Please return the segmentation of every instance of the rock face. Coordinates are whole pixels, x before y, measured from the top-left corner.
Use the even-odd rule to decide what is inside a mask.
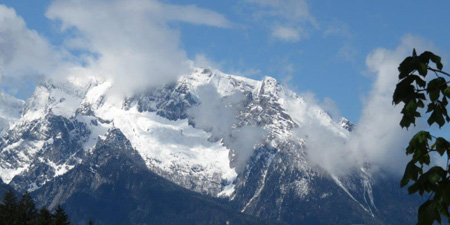
[[[354,124],[350,121],[345,118],[341,118],[340,123],[339,121],[340,126],[347,130],[351,132],[354,128],[356,125]]]
[[[51,208],[62,203],[78,222],[86,221],[89,217],[98,218],[99,224],[180,224],[183,218],[196,224],[258,224],[257,220],[241,213],[287,224],[413,224],[419,200],[408,196],[398,186],[398,181],[383,178],[371,173],[368,167],[356,169],[344,176],[335,176],[312,162],[308,156],[308,139],[298,133],[309,135],[307,127],[318,126],[329,131],[331,135],[345,139],[356,125],[347,120],[334,121],[325,111],[284,87],[271,77],[266,77],[261,81],[225,74],[210,69],[196,68],[191,75],[183,76],[175,83],[123,98],[108,94],[112,82],[92,78],[69,79],[65,82],[45,81],[37,88],[35,94],[26,102],[21,117],[12,121],[0,142],[0,178],[19,191],[31,190],[41,204]],[[121,208],[120,213],[111,215],[115,208]]]
[[[83,162],[65,174],[52,180],[34,192],[39,202],[52,208],[61,203],[65,205],[67,213],[73,217],[75,222],[85,224],[88,220],[93,218],[96,224],[104,225],[113,224],[204,224],[268,224],[259,219],[234,211],[228,206],[219,203],[211,198],[182,188],[168,181],[148,170],[144,161],[119,129],[108,130],[106,137],[98,141],[92,151]]]

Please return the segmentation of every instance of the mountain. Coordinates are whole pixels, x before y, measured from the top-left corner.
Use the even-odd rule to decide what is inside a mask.
[[[369,165],[339,176],[329,172],[311,161],[308,155],[308,134],[308,127],[320,127],[334,137],[347,138],[355,125],[346,119],[336,120],[318,106],[284,87],[271,77],[266,77],[261,81],[226,74],[207,68],[194,68],[192,74],[181,76],[177,82],[160,87],[155,87],[123,97],[114,91],[111,81],[93,77],[71,77],[64,81],[45,80],[37,87],[35,93],[24,105],[22,114],[9,125],[0,142],[0,178],[19,191],[31,191],[40,204],[52,208],[62,203],[77,222],[94,216],[100,224],[178,224],[184,219],[194,224],[219,224],[227,221],[231,224],[258,224],[258,219],[289,224],[413,224],[420,199],[408,196],[399,186],[397,180],[373,174]],[[121,208],[120,213],[111,215],[116,208]]]
[[[103,139],[99,140],[86,160],[68,172],[47,183],[36,191],[34,193],[40,203],[54,208],[58,203],[63,202],[66,208],[66,212],[73,217],[79,223],[84,223],[93,218],[98,225],[120,224],[228,224],[226,223],[248,225],[270,224],[261,220],[235,211],[230,207],[211,198],[182,188],[151,172],[147,167],[137,151],[132,148],[130,143],[119,129],[111,129]]]

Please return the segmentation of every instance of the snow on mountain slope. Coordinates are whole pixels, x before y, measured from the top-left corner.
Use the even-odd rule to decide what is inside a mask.
[[[107,92],[111,86],[109,82],[105,81],[100,82],[92,77],[84,80],[77,79],[62,83],[53,81],[43,82],[36,90],[33,96],[27,101],[23,117],[8,131],[1,146],[0,159],[1,163],[0,174],[3,180],[21,190],[27,189],[32,190],[38,188],[55,177],[63,174],[82,161],[84,157],[95,144],[109,129],[114,127],[121,129],[146,162],[148,167],[163,176],[189,189],[210,194],[218,194],[224,187],[228,187],[237,175],[234,169],[230,168],[228,157],[229,150],[219,142],[208,142],[208,133],[189,126],[187,119],[172,121],[157,115],[153,112],[140,112],[134,107],[130,108],[124,107],[124,99],[117,99],[117,96],[108,96]],[[46,156],[56,154],[61,150],[58,146],[60,141],[66,141],[63,146],[69,154],[50,157]],[[32,177],[38,172],[40,177]]]
[[[1,177],[7,184],[15,178],[13,185],[20,190],[29,189],[33,189],[38,187],[54,177],[61,174],[76,165],[80,158],[81,151],[78,146],[87,139],[87,135],[91,132],[88,128],[88,124],[73,118],[75,113],[91,84],[96,82],[90,82],[89,85],[81,84],[77,84],[73,82],[59,82],[47,81],[40,84],[36,89],[32,97],[26,101],[22,116],[15,124],[13,124],[3,137],[1,144],[2,151],[0,153],[0,169]]]
[[[130,141],[132,145],[141,155],[149,168],[180,185],[199,192],[212,193],[217,194],[223,188],[223,184],[227,185],[233,181],[237,175],[235,171],[230,167],[228,158],[229,150],[223,146],[220,142],[208,142],[209,135],[204,131],[196,129],[189,125],[186,119],[182,120],[172,121],[161,117],[151,112],[139,112],[136,107],[125,110],[121,109],[119,105],[109,105],[107,100],[106,103],[95,111],[97,116],[101,118],[113,121],[115,127],[119,128]]]
[[[7,102],[0,109],[0,122],[6,118],[3,128],[0,144],[0,178],[20,191],[46,192],[45,196],[53,196],[52,205],[64,204],[63,199],[58,193],[75,194],[71,181],[63,180],[69,172],[88,164],[102,163],[102,158],[95,156],[95,147],[104,141],[110,131],[121,133],[117,146],[132,146],[149,170],[185,188],[204,194],[226,198],[241,212],[289,224],[335,224],[335,218],[340,218],[343,212],[351,216],[341,224],[380,224],[392,215],[381,207],[390,207],[393,203],[382,196],[397,196],[399,201],[394,204],[402,205],[402,197],[398,197],[398,184],[391,180],[389,184],[378,182],[365,168],[355,168],[344,175],[335,173],[325,166],[338,160],[334,157],[326,157],[330,162],[321,159],[321,151],[325,147],[340,151],[332,145],[336,141],[347,141],[355,125],[344,118],[338,121],[320,107],[279,84],[274,78],[266,77],[259,81],[243,77],[231,75],[207,68],[193,68],[192,73],[180,77],[177,82],[158,87],[154,87],[125,97],[115,94],[112,81],[89,76],[72,77],[64,81],[46,80],[37,87],[33,96],[24,103],[0,93],[0,101]],[[97,172],[94,166],[85,170],[93,177]],[[94,189],[101,183],[107,181],[99,179],[96,184],[85,184]],[[412,210],[400,212],[404,216],[414,215]],[[65,184],[61,187],[51,186],[55,183]],[[132,187],[128,187],[130,195],[134,195]],[[107,154],[107,149],[102,149],[103,153]],[[330,217],[322,217],[324,212]],[[115,184],[109,184],[113,189]]]
[[[265,187],[265,175],[272,166],[278,165],[286,169],[298,171],[304,175],[279,186],[293,189],[301,196],[306,196],[310,187],[310,180],[319,173],[315,165],[309,162],[304,148],[305,140],[294,132],[307,124],[324,127],[334,135],[345,138],[349,132],[344,128],[317,105],[307,103],[305,99],[279,85],[276,80],[267,76],[261,81],[225,74],[215,70],[195,67],[192,74],[183,76],[176,83],[157,88],[125,98],[109,93],[112,82],[92,77],[73,77],[66,81],[47,81],[38,86],[33,96],[26,102],[23,116],[7,132],[3,138],[0,148],[0,177],[20,190],[35,190],[50,180],[65,173],[83,161],[97,142],[112,128],[119,128],[145,161],[148,168],[162,176],[188,189],[207,194],[233,197],[237,188],[250,187],[248,183],[251,170],[257,168],[262,172],[254,191],[246,190],[250,196],[242,198],[248,208],[257,203],[259,194]],[[277,152],[283,152],[284,157],[276,157]],[[261,165],[253,160],[263,160]],[[201,107],[209,104],[209,108]]]

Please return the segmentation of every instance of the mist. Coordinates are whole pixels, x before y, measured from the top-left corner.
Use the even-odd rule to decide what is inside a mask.
[[[210,84],[198,87],[196,91],[196,96],[199,100],[199,104],[189,109],[188,113],[192,122],[196,128],[204,130],[211,133],[210,141],[221,141],[226,147],[230,149],[230,155],[231,165],[238,173],[243,171],[258,144],[261,144],[263,139],[267,136],[267,132],[263,128],[249,125],[240,127],[236,127],[240,104],[245,96],[239,92],[223,97],[217,92],[217,88]]]
[[[367,72],[373,80],[373,84],[367,96],[362,97],[363,105],[361,115],[354,130],[345,136],[339,135],[322,126],[312,125],[305,125],[297,132],[301,138],[307,135],[306,143],[308,154],[312,161],[334,175],[344,175],[354,169],[358,169],[369,164],[370,170],[387,172],[399,175],[403,174],[408,158],[405,153],[405,149],[410,139],[419,129],[425,126],[419,122],[415,128],[403,129],[398,125],[401,119],[401,105],[396,106],[392,105],[392,96],[398,80],[398,73],[397,68],[400,62],[411,53],[413,48],[422,51],[433,49],[432,45],[417,37],[406,35],[402,39],[400,44],[394,49],[378,48],[368,55],[366,59]]]
[[[175,81],[179,76],[190,72],[190,64],[186,52],[181,45],[180,32],[170,24],[176,22],[215,27],[222,29],[233,27],[233,23],[222,15],[213,11],[190,5],[174,5],[154,0],[109,1],[105,0],[54,0],[50,5],[45,16],[55,23],[64,38],[63,44],[57,46],[53,45],[43,36],[28,27],[23,19],[11,8],[0,4],[0,80],[3,86],[7,83],[13,91],[25,85],[30,80],[45,78],[66,79],[71,77],[98,76],[113,82],[112,92],[122,95],[129,95],[142,89]],[[407,142],[420,126],[409,130],[401,129],[399,125],[401,106],[393,107],[392,96],[397,80],[397,65],[416,48],[418,52],[435,48],[424,40],[407,34],[395,49],[377,48],[366,57],[367,72],[373,81],[373,87],[363,99],[364,105],[355,129],[345,137],[314,123],[304,125],[297,132],[299,137],[306,137],[308,155],[312,161],[333,174],[340,174],[368,163],[375,169],[401,174],[408,158],[404,152]],[[191,111],[197,127],[212,132],[212,138],[224,137],[223,142],[231,149],[243,149],[234,153],[236,157],[235,166],[240,170],[253,152],[255,145],[264,135],[264,130],[254,127],[243,127],[232,132],[231,128],[235,122],[235,113],[229,105],[236,104],[239,94],[224,99],[210,87],[204,87],[198,92],[202,103]],[[339,115],[339,111],[331,99],[326,99],[318,103],[336,119]],[[200,65],[212,62],[202,55],[198,55],[195,60]]]
[[[35,31],[28,28],[24,20],[11,8],[0,5],[0,79],[7,79],[11,84],[11,78],[15,78],[17,82],[16,86],[23,86],[24,80],[36,78],[64,80],[71,77],[96,77],[112,81],[114,85],[111,92],[122,95],[127,95],[148,87],[162,85],[176,80],[179,76],[190,72],[190,64],[185,51],[181,46],[180,32],[169,24],[178,22],[210,26],[221,28],[229,28],[234,25],[222,15],[213,11],[197,7],[193,5],[176,5],[168,4],[154,0],[132,0],[128,1],[116,0],[70,0],[66,1],[53,0],[46,11],[46,17],[55,24],[63,38],[62,45],[52,45],[46,38]]]
[[[24,20],[12,9],[0,4],[0,80],[1,84],[14,94],[22,87],[27,85],[23,81],[28,81],[42,77],[43,75],[52,73],[61,63],[61,61],[64,57],[64,53],[55,48],[43,37],[35,31],[28,29]]]

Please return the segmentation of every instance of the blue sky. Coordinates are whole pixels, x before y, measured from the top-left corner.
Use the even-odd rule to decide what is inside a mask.
[[[450,50],[449,36],[450,31],[448,27],[450,2],[443,0],[431,1],[389,1],[385,0],[375,1],[363,0],[333,1],[329,0],[315,1],[287,0],[283,1],[255,0],[218,1],[202,0],[194,1],[175,0],[171,1],[159,1],[163,4],[181,6],[187,8],[195,4],[193,14],[198,15],[198,9],[204,9],[213,14],[207,18],[194,17],[167,20],[170,31],[176,32],[180,40],[177,46],[185,52],[187,58],[208,63],[224,72],[237,74],[259,79],[267,75],[272,76],[283,82],[298,92],[307,92],[314,93],[319,103],[331,108],[337,108],[340,114],[354,121],[359,121],[363,107],[362,101],[369,93],[375,78],[368,71],[366,64],[366,57],[378,48],[394,49],[401,44],[403,38],[408,35],[419,38],[435,49],[446,59]],[[45,14],[53,1],[43,0],[0,0],[0,3],[16,10],[17,14],[25,20],[28,29],[34,30],[52,45],[58,47],[64,46],[68,37],[75,36],[72,31],[61,31],[60,26],[64,16],[54,12],[56,19],[48,19]],[[15,94],[23,99],[32,91],[32,85],[28,84]],[[75,49],[68,50],[76,55],[81,55]],[[217,18],[217,22],[201,22]]]

